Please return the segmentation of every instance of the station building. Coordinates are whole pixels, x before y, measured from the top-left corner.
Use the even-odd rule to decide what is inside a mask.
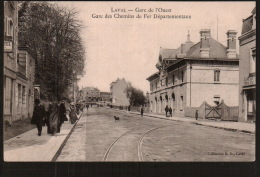
[[[211,37],[210,29],[204,29],[200,31],[200,41],[195,44],[191,42],[189,33],[185,43],[181,44],[179,48],[175,49],[167,49],[161,48],[156,66],[159,71],[146,78],[150,83],[150,113],[165,114],[164,110],[167,105],[173,109],[173,114],[180,116],[190,116],[195,115],[195,112],[204,102],[212,106],[218,106],[223,100],[227,106],[238,106],[239,68],[239,60],[236,51],[236,31],[230,30],[227,33],[227,47],[222,44]],[[204,112],[199,112],[199,114],[205,114],[205,110]]]

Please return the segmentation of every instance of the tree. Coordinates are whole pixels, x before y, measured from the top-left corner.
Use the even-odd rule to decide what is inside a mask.
[[[80,33],[83,28],[84,28],[80,21],[76,18],[78,12],[76,10],[58,6],[58,5],[45,2],[25,2],[20,2],[18,15],[19,25],[19,44],[24,44],[28,45],[35,55],[35,82],[41,85],[41,93],[47,95],[51,95],[58,99],[64,96],[66,90],[77,78],[77,76],[84,76],[85,49]]]
[[[137,106],[144,105],[146,100],[146,98],[142,90],[136,88],[131,85],[127,87],[126,90],[126,94],[128,99],[129,99],[131,106]]]

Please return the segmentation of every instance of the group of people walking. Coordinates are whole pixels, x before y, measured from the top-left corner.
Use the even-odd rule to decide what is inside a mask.
[[[65,106],[65,102],[64,101],[56,102],[58,101],[50,102],[45,102],[41,104],[40,100],[36,98],[35,103],[35,105],[32,118],[31,123],[32,124],[36,125],[38,131],[38,135],[41,136],[42,131],[42,127],[46,125],[47,127],[47,133],[53,135],[56,133],[60,133],[61,128],[62,124],[66,121],[68,121],[67,114],[67,110]],[[69,117],[71,124],[74,124],[78,119],[77,115],[76,104],[74,103],[70,103]]]
[[[169,111],[169,116],[172,117],[172,111],[173,111],[171,107],[167,107],[169,106],[167,104],[165,108],[166,116],[167,117],[168,117],[168,113]]]

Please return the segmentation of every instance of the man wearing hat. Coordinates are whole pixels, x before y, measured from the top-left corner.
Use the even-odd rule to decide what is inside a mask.
[[[39,99],[35,99],[34,104],[35,102],[35,105],[32,118],[31,123],[32,124],[36,125],[38,130],[38,136],[41,136],[42,129],[43,123],[43,119],[45,115],[45,110],[44,106],[40,104],[40,100]]]

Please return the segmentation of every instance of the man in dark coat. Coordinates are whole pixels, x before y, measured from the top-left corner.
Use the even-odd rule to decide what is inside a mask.
[[[195,115],[196,121],[198,118],[198,110],[196,110]]]
[[[170,106],[169,111],[170,117],[172,117],[172,108]]]
[[[169,110],[168,111],[168,106],[167,104],[165,108],[166,116],[167,118],[167,114]]]
[[[141,115],[143,118],[143,114],[144,110],[143,106],[141,106]]]
[[[31,123],[32,124],[36,125],[37,126],[38,134],[40,137],[41,135],[43,123],[44,119],[43,121],[45,115],[45,111],[44,106],[40,104],[40,100],[39,99],[35,99],[35,105],[32,118]]]

